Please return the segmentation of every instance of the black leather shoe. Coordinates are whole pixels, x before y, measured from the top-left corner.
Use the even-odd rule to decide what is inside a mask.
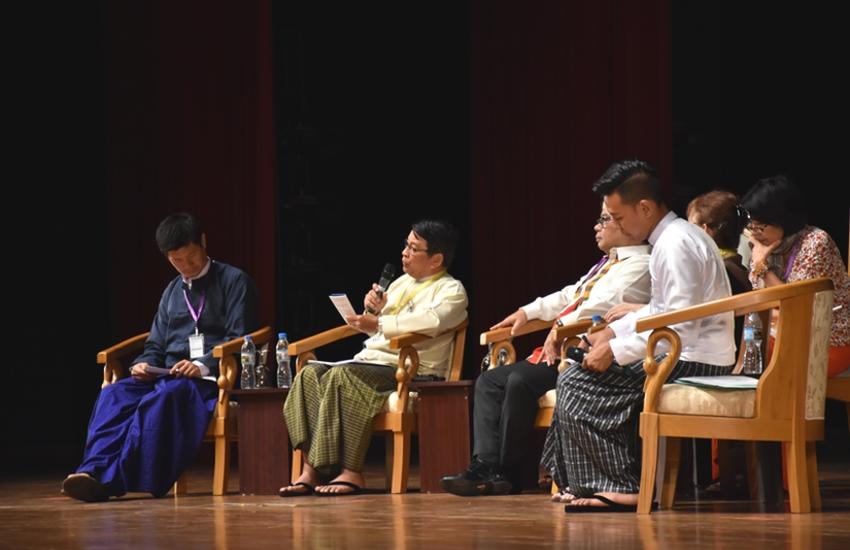
[[[88,502],[99,502],[108,500],[108,494],[107,487],[99,482],[88,473],[75,473],[70,475],[62,482],[61,493],[72,498]]]
[[[476,458],[464,472],[454,476],[447,476],[442,478],[441,485],[444,490],[450,493],[461,496],[502,495],[509,494],[513,486],[505,477],[498,467],[482,462]]]

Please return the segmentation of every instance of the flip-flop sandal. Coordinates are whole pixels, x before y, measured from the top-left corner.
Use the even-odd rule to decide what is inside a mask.
[[[297,482],[279,490],[279,496],[284,498],[302,496],[309,496],[315,494],[315,488],[311,485],[305,482]],[[291,487],[297,487],[300,486],[305,487],[306,491],[285,491],[286,488]]]
[[[345,481],[334,481],[326,484],[328,486],[343,486],[352,489],[351,491],[339,492],[314,492],[316,496],[326,497],[343,496],[355,495],[363,492],[363,488],[353,483]]]
[[[618,503],[604,496],[597,494],[586,498],[595,499],[607,505],[605,506],[579,505],[571,504],[565,505],[565,513],[602,513],[625,512],[637,512],[637,505],[626,505]]]

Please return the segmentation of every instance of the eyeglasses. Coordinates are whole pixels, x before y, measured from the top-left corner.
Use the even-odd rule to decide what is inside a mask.
[[[410,244],[407,240],[404,240],[402,244],[403,244],[403,250],[410,250],[411,253],[414,254],[421,252],[428,252],[428,249],[420,248],[415,247],[415,246]]]
[[[763,223],[759,223],[751,221],[747,224],[746,228],[750,233],[754,235],[761,234],[766,227],[771,224]]]
[[[597,224],[604,228],[606,224],[614,220],[613,219],[612,217],[608,215],[602,215],[596,220],[596,224]]]

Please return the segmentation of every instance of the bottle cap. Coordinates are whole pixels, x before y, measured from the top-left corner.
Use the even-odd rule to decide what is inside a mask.
[[[279,332],[278,335],[278,339],[286,339],[287,337],[287,333],[285,332]]]

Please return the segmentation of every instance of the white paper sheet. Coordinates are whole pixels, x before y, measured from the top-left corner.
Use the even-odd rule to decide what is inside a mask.
[[[346,294],[342,293],[337,293],[329,295],[329,297],[335,307],[345,322],[348,316],[356,315],[356,313]]]
[[[675,383],[680,384],[714,389],[735,390],[749,390],[756,389],[758,383],[758,379],[746,376],[728,375],[722,376],[701,376],[685,377],[675,380]]]

